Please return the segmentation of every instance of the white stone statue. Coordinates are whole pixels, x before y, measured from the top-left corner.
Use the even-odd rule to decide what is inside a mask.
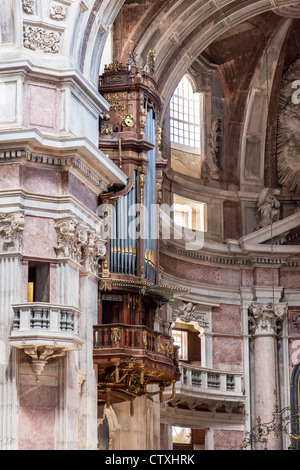
[[[261,192],[259,196],[258,205],[258,210],[260,214],[259,227],[260,228],[270,225],[270,224],[279,220],[280,212],[280,208],[281,204],[277,197],[280,193],[280,190],[276,189],[268,188],[264,188]]]

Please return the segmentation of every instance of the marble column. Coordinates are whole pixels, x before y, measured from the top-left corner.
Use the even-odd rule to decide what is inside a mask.
[[[253,343],[253,382],[252,386],[253,394],[253,419],[260,417],[262,423],[269,423],[273,418],[272,414],[276,403],[279,399],[278,376],[278,362],[277,353],[276,336],[283,320],[287,313],[287,304],[262,303],[256,302],[249,305],[249,322]],[[268,436],[268,449],[273,450],[279,450],[281,446],[280,439],[272,434]],[[252,425],[256,424],[253,421]]]
[[[12,328],[14,314],[11,305],[20,301],[21,269],[21,262],[19,256],[4,257],[0,257],[0,450],[14,450],[18,449],[18,403],[16,377],[16,350],[10,346],[8,339]]]

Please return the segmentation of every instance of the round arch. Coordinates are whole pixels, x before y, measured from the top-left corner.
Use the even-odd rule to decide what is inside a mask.
[[[297,416],[300,410],[300,359],[295,366],[292,373],[290,384],[291,407],[291,412],[293,416]],[[298,437],[300,434],[300,430],[298,424],[292,424],[292,433]],[[294,445],[298,451],[300,449],[300,441],[294,441]]]

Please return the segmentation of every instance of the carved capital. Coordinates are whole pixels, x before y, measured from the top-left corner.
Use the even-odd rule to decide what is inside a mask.
[[[21,213],[9,213],[11,214],[4,213],[0,213],[0,253],[19,251],[22,245],[22,236],[24,228],[25,222],[24,215]]]
[[[283,318],[287,315],[288,308],[287,304],[274,304],[272,302],[268,303],[254,303],[249,306],[249,328],[253,336],[266,336],[264,335],[272,336],[276,335],[279,330],[280,330]]]
[[[89,271],[95,274],[98,274],[98,264],[100,259],[104,259],[106,252],[106,243],[96,231],[92,229],[82,222],[78,221],[73,217],[72,217],[61,220],[58,221],[55,227],[57,231],[57,245],[55,248],[58,258],[69,258],[81,265],[85,272]]]

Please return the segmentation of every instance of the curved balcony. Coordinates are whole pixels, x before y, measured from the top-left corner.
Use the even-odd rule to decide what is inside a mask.
[[[151,330],[144,326],[119,324],[105,324],[94,326],[94,361],[99,367],[99,375],[98,379],[99,385],[99,400],[108,402],[107,392],[112,392],[110,399],[121,401],[143,395],[152,395],[147,390],[147,385],[158,384],[161,392],[167,386],[179,379],[179,373],[177,355],[177,349],[174,345],[172,337],[162,333]]]
[[[233,407],[237,407],[245,403],[245,396],[243,390],[243,377],[242,373],[236,372],[231,372],[204,368],[194,365],[180,363],[180,370],[181,374],[180,381],[176,383],[176,398],[170,397],[170,391],[166,391],[164,395],[164,399],[176,406],[180,406],[180,404],[186,404],[193,408],[205,404],[211,409],[226,405]]]
[[[68,350],[77,350],[81,348],[82,342],[79,336],[79,319],[80,313],[78,309],[69,306],[55,305],[47,303],[34,303],[17,304],[12,306],[14,313],[13,327],[9,339],[11,345],[22,350],[31,357],[33,369],[37,377],[41,374],[48,360],[59,356],[63,356]]]

